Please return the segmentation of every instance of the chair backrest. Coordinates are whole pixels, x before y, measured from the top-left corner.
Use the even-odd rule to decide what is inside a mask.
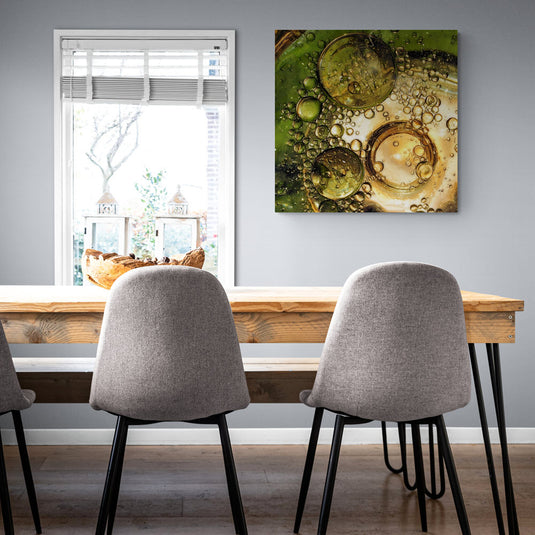
[[[466,405],[470,398],[470,368],[464,314],[461,294],[455,278],[447,271],[431,265],[408,262],[394,262],[374,265],[358,270],[349,277],[343,288],[331,322],[314,387],[306,403],[373,420],[396,421],[410,421],[439,415]]]
[[[213,275],[199,269],[180,266],[142,267],[121,276],[112,287],[106,307],[97,353],[97,361],[91,389],[90,403],[93,408],[136,419],[162,421],[183,421],[203,418],[219,413],[245,408],[250,401],[237,337],[231,309],[224,289]]]
[[[31,405],[23,394],[17,377],[8,343],[1,322],[0,325],[0,414],[14,410],[22,410]]]

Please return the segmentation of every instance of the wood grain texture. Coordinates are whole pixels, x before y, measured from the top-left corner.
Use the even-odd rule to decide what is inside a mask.
[[[90,313],[55,313],[16,312],[10,313],[0,312],[0,320],[4,328],[8,342],[21,344],[28,343],[36,344],[43,343],[51,344],[56,343],[97,343],[99,338],[103,314],[98,312]]]
[[[12,313],[0,312],[0,318],[9,342],[21,344],[30,343],[98,343],[102,318],[102,313]],[[233,313],[240,343],[323,343],[333,314],[324,312],[285,312]],[[515,343],[515,312],[466,312],[467,341],[473,343]]]
[[[0,286],[0,312],[103,312],[109,291],[95,287],[45,286],[22,286]],[[340,291],[340,287],[237,287],[226,290],[233,312],[333,312]],[[522,300],[473,292],[462,292],[465,311],[480,311],[484,312],[495,311],[521,311],[525,307]]]
[[[229,535],[234,533],[220,446],[136,446],[128,444],[126,453],[114,535]],[[341,453],[328,534],[333,535],[421,535],[416,493],[405,491],[400,476],[389,473],[384,465],[381,445],[344,445]],[[85,535],[94,533],[111,446],[56,446],[30,446],[29,451],[43,525],[43,533],[50,535]],[[249,532],[253,535],[291,535],[306,450],[303,444],[258,446],[233,444],[234,455]],[[452,448],[473,535],[493,535],[498,533],[493,508],[483,445],[453,445]],[[535,533],[535,445],[523,444],[509,447],[515,489],[520,531],[524,535]],[[4,446],[16,535],[35,535],[16,446]],[[330,446],[319,444],[300,535],[316,534]],[[427,500],[429,533],[433,535],[460,535],[460,531],[450,488],[441,500]],[[392,445],[393,461],[398,459],[400,449]],[[428,461],[427,448],[423,448],[426,465]]]

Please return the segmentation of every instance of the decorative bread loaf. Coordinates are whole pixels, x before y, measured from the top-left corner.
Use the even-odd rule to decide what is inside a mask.
[[[143,259],[135,258],[133,254],[129,256],[122,256],[115,253],[104,253],[100,251],[92,249],[86,249],[82,258],[82,269],[85,278],[98,286],[108,289],[110,289],[117,278],[132,269],[149,266],[159,265],[163,266],[176,265],[181,265],[199,268],[202,268],[205,258],[205,254],[203,248],[198,248],[186,253],[182,258],[170,257],[165,257],[161,259]]]

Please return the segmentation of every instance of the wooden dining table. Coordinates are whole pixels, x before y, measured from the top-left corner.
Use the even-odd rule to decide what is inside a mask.
[[[50,286],[0,286],[0,317],[8,342],[12,344],[90,344],[98,342],[104,309],[109,291],[94,287]],[[323,343],[340,291],[339,287],[235,287],[227,290],[240,343]],[[475,344],[485,344],[500,438],[506,500],[508,533],[519,533],[508,454],[499,344],[515,343],[515,315],[525,307],[521,300],[463,290],[462,295],[474,382],[491,483],[499,533],[505,533],[487,422],[486,409],[481,386]],[[35,391],[40,403],[87,403],[95,359],[68,357],[18,357],[14,360],[21,386]],[[252,403],[297,403],[300,390],[312,387],[320,358],[294,358],[281,355],[275,358],[244,358],[244,366]]]

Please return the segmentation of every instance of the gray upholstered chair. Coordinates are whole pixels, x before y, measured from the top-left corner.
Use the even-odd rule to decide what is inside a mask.
[[[23,426],[20,411],[29,408],[35,400],[35,393],[30,390],[22,390],[17,378],[12,358],[2,325],[0,322],[0,415],[11,412],[13,419],[20,457],[28,496],[36,532],[41,534],[41,528],[38,507],[29,458],[27,450]],[[0,434],[0,498],[5,534],[13,534],[14,531],[5,463],[1,438]]]
[[[233,317],[225,291],[216,278],[209,273],[195,268],[176,266],[139,268],[124,275],[112,286],[105,311],[97,353],[97,360],[91,388],[90,403],[93,408],[117,415],[117,423],[96,533],[112,532],[119,491],[128,426],[167,421],[184,421],[202,424],[218,424],[221,439],[232,512],[236,533],[245,535],[247,531],[225,415],[229,412],[247,407],[250,401]]]
[[[323,412],[327,409],[337,414],[317,534],[326,534],[344,425],[380,421],[411,423],[417,488],[422,530],[427,531],[425,503],[425,479],[419,425],[433,423],[438,429],[439,446],[443,455],[462,532],[467,535],[470,529],[442,414],[465,406],[470,400],[470,367],[462,299],[457,282],[451,274],[435,266],[406,262],[394,262],[370,266],[354,272],[345,283],[332,318],[313,389],[301,393],[301,401],[315,410],[314,418],[302,482],[294,530],[298,533],[306,499]]]

